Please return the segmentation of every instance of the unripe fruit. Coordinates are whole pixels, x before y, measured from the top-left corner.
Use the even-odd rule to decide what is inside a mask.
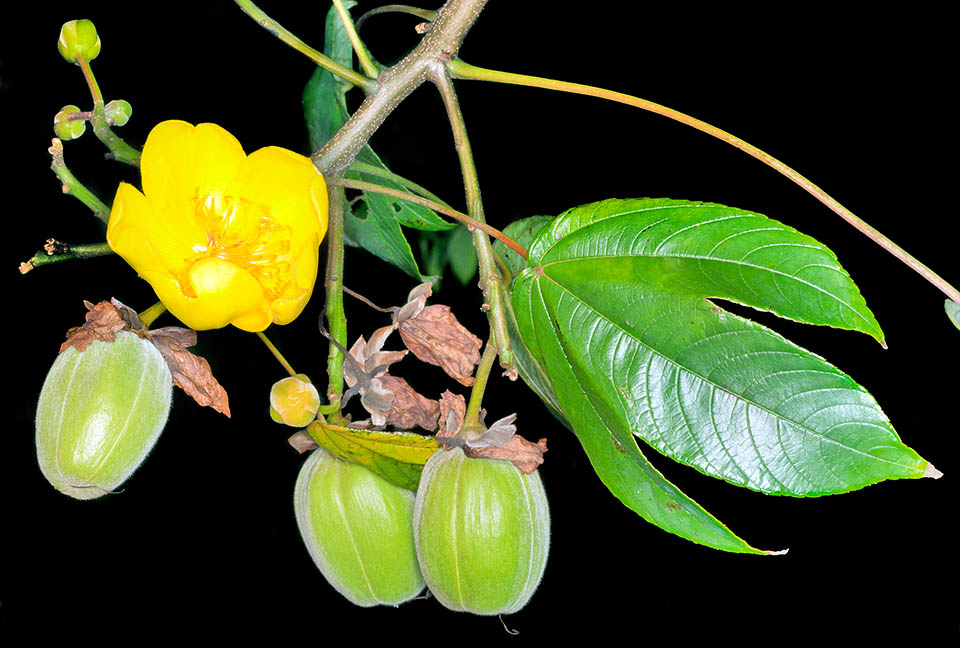
[[[539,473],[523,474],[509,461],[467,458],[459,447],[449,451],[439,450],[427,461],[420,480],[414,512],[414,534],[422,572],[431,591],[442,605],[452,610],[484,615],[511,614],[526,605],[542,578],[549,548],[549,509]]]
[[[134,472],[154,445],[166,422],[172,397],[172,378],[166,362],[153,344],[129,331],[120,331],[112,343],[94,339],[83,352],[72,346],[60,353],[47,375],[39,399],[36,420],[36,441],[39,465],[45,477],[55,488],[77,499],[92,499],[114,490]]]
[[[299,530],[311,556],[325,578],[337,591],[358,606],[397,605],[419,595],[425,584],[417,562],[412,529],[414,493],[394,485],[362,466],[337,459],[322,449],[317,449],[308,458],[301,469],[295,489],[295,509]]]
[[[277,381],[271,388],[270,397],[270,415],[275,422],[295,427],[302,428],[310,424],[315,418],[321,403],[318,391],[306,375],[298,374]]]
[[[70,116],[81,111],[76,105],[66,105],[54,116],[54,130],[56,135],[62,140],[72,140],[78,138],[85,132],[86,126],[86,119],[70,119]]]
[[[101,42],[93,22],[87,19],[69,21],[63,24],[58,41],[58,49],[63,58],[70,62],[78,64],[77,59],[82,56],[88,61],[92,61],[100,54]]]

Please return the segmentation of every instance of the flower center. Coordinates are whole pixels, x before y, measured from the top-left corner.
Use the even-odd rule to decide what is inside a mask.
[[[267,298],[272,300],[283,294],[292,280],[291,226],[278,223],[276,217],[267,207],[214,191],[194,196],[194,219],[206,233],[206,243],[194,245],[195,256],[188,259],[188,267],[201,259],[215,257],[230,261],[245,270],[259,282]],[[180,281],[181,285],[190,291],[189,282]]]

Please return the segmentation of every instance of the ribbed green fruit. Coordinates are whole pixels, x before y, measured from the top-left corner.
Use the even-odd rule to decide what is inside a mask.
[[[120,331],[113,342],[94,341],[82,352],[71,346],[58,355],[43,384],[36,413],[36,442],[39,465],[45,477],[58,490],[77,499],[94,499],[114,490],[135,471],[155,444],[166,422],[172,398],[172,378],[166,362],[153,344],[128,331]]]
[[[467,458],[459,447],[450,451],[439,450],[426,462],[419,485],[414,512],[414,533],[421,570],[432,593],[448,609],[483,615],[511,614],[526,605],[542,578],[549,549],[549,509],[539,473],[523,474],[509,461]]]
[[[316,449],[305,462],[296,483],[294,503],[299,530],[311,556],[325,578],[337,591],[357,606],[398,605],[418,595],[425,586],[417,561],[412,528],[414,494],[385,480],[363,466],[339,460],[322,449]]]

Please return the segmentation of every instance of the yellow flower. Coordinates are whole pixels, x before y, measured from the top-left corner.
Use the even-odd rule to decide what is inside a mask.
[[[271,323],[286,324],[296,318],[309,300],[317,276],[319,244],[327,228],[327,198],[325,181],[308,158],[279,147],[262,148],[247,156],[238,141],[222,127],[205,122],[196,126],[180,121],[164,121],[149,133],[141,159],[142,193],[128,183],[119,184],[106,234],[110,247],[122,257],[151,285],[167,309],[184,323],[196,330],[218,328],[230,324],[247,331],[263,331]]]

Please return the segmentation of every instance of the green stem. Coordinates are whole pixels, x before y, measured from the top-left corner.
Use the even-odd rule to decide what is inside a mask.
[[[368,77],[375,78],[379,75],[379,70],[372,60],[366,48],[359,37],[352,19],[349,13],[343,4],[342,0],[332,0],[337,11],[344,28],[348,35],[361,66]]]
[[[955,302],[960,304],[960,292],[934,272],[873,227],[869,225],[808,179],[787,165],[758,148],[731,134],[707,123],[676,110],[634,96],[586,85],[481,68],[466,63],[458,58],[447,62],[447,68],[454,78],[480,80],[547,89],[597,97],[643,109],[669,118],[697,129],[730,144],[774,169],[798,185],[862,233],[921,275]]]
[[[347,324],[343,302],[344,244],[343,238],[344,226],[343,221],[344,189],[332,185],[329,194],[329,206],[327,240],[327,261],[325,282],[326,298],[325,314],[330,335],[342,348],[347,346]],[[343,369],[344,357],[339,347],[331,341],[328,353],[328,379],[327,398],[330,404],[322,408],[324,414],[335,414],[339,411],[343,388]]]
[[[484,306],[487,310],[491,328],[491,336],[500,358],[501,366],[507,369],[512,379],[516,375],[510,343],[502,292],[501,276],[498,270],[490,241],[482,229],[478,228],[472,232],[474,245],[477,251],[480,273],[480,287],[484,296]],[[454,136],[455,146],[460,161],[469,215],[478,222],[485,223],[478,177],[464,120],[450,76],[444,67],[438,66],[432,70],[431,79],[440,92]],[[526,258],[525,250],[522,256]]]
[[[291,376],[295,376],[297,375],[295,371],[279,350],[268,338],[262,331],[258,331],[256,334],[289,374]]]
[[[165,306],[162,302],[158,301],[153,305],[138,314],[139,319],[145,328],[149,328],[157,318],[167,310]]]
[[[417,184],[410,180],[381,167],[358,161],[356,161],[350,166],[349,170],[369,175],[374,175],[395,182],[420,195],[439,204],[449,207],[447,203],[437,196],[425,188]]]
[[[47,240],[43,250],[39,251],[29,260],[20,264],[20,273],[24,274],[37,267],[49,264],[72,260],[84,259],[113,254],[107,243],[79,245],[68,245],[51,238]]]
[[[498,354],[496,345],[491,338],[487,343],[475,373],[475,381],[472,387],[461,431],[470,428],[480,427],[479,416],[483,397],[493,363]]]
[[[77,57],[77,62],[80,66],[85,78],[93,100],[94,106],[89,117],[95,135],[110,151],[111,158],[139,168],[140,151],[129,145],[121,138],[113,132],[107,119],[104,105],[103,96],[89,63],[82,55]]]
[[[470,228],[478,229],[496,238],[512,249],[525,259],[528,251],[518,243],[498,230],[481,221],[448,207],[414,195],[380,185],[344,178],[325,178],[328,185],[374,192],[394,197],[423,206],[456,219]]]
[[[95,215],[105,223],[109,221],[111,209],[81,183],[76,178],[65,164],[62,141],[58,138],[54,138],[48,150],[52,158],[51,168],[61,181],[63,193],[72,195],[93,211]]]
[[[306,56],[319,66],[332,73],[359,87],[367,94],[374,92],[378,86],[375,80],[357,72],[331,59],[320,52],[307,45],[277,22],[268,16],[252,2],[248,0],[234,0],[241,10],[256,21],[260,25],[283,42],[297,51]]]

